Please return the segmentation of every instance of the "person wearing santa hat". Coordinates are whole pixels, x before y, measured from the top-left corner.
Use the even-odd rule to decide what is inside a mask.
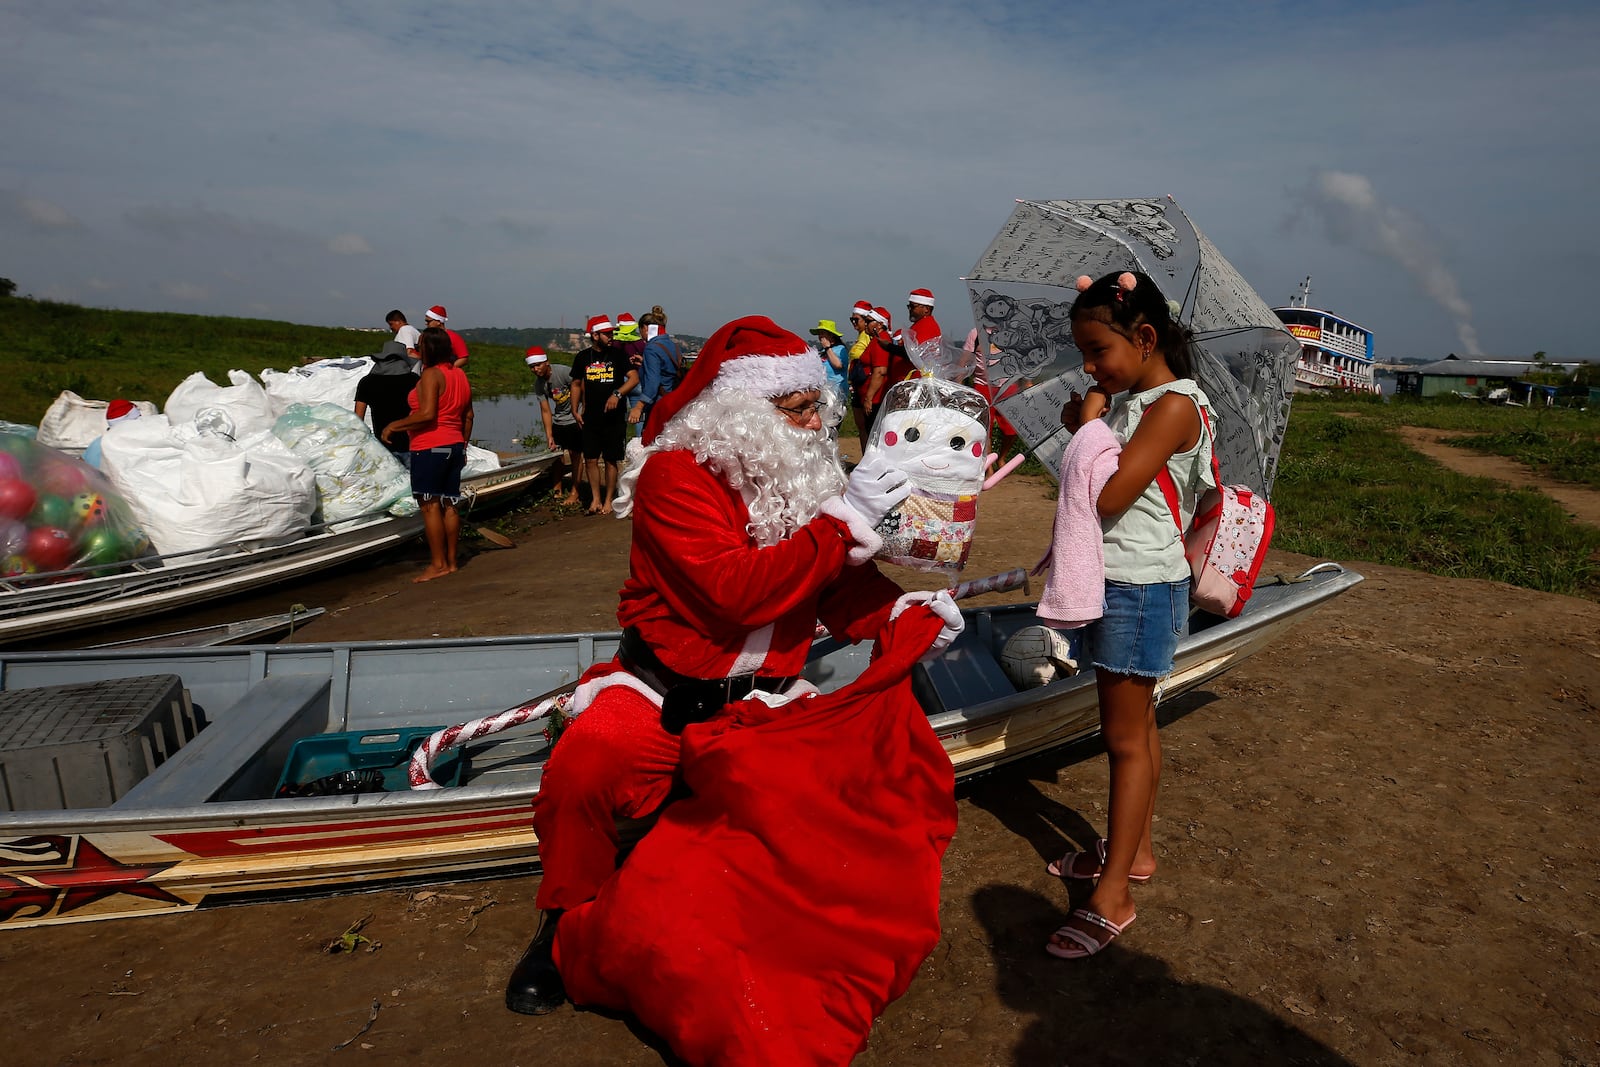
[[[614,340],[615,326],[605,315],[589,318],[587,326],[592,345],[576,356],[572,366],[572,409],[582,433],[582,449],[591,495],[587,514],[610,514],[617,485],[618,467],[625,453],[628,403],[624,400],[638,387],[639,375],[632,367],[625,352]]]
[[[861,439],[864,448],[866,441],[866,435],[872,428],[885,391],[889,384],[889,354],[882,342],[886,340],[892,340],[887,332],[891,324],[890,313],[884,307],[876,307],[866,316],[866,327],[870,336],[869,342],[861,356],[861,362],[865,371],[865,383],[861,391],[863,412],[865,424]]]
[[[862,358],[872,338],[868,328],[873,307],[869,300],[857,300],[848,317],[849,324],[858,332],[848,348],[849,367],[848,372],[853,420],[858,432],[858,438],[865,443],[868,424],[863,405],[864,391],[869,375]]]
[[[123,424],[139,419],[142,415],[141,410],[129,401],[119,398],[111,401],[107,406],[106,415],[107,433],[115,426]],[[92,467],[100,469],[102,457],[102,437],[97,437],[85,448],[81,458]]]
[[[444,329],[449,338],[455,357],[455,367],[464,370],[469,357],[467,344],[460,334],[446,326],[448,319],[447,309],[442,304],[436,304],[429,307],[424,314],[426,326]]]
[[[533,346],[525,350],[525,362],[535,375],[534,394],[538,401],[547,445],[551,451],[563,451],[565,468],[563,479],[570,474],[570,489],[561,502],[570,506],[579,504],[578,486],[582,473],[582,436],[571,402],[572,376],[570,367],[552,363],[543,347]]]
[[[941,344],[941,330],[932,313],[935,301],[933,293],[925,288],[917,288],[908,293],[907,308],[910,324],[903,336],[889,336],[887,326],[874,332],[875,339],[885,350],[889,358],[887,381],[890,385],[909,379],[918,373],[918,367],[907,352],[908,344],[915,350]]]
[[[681,384],[657,402],[622,479],[614,511],[632,522],[629,575],[621,591],[618,617],[624,632],[617,658],[585,673],[566,712],[571,716],[546,762],[533,816],[544,871],[537,899],[544,921],[508,982],[506,1001],[510,1010],[539,1015],[557,1008],[566,996],[554,953],[560,913],[594,898],[615,871],[620,844],[616,819],[646,817],[665,803],[675,784],[681,729],[759,691],[781,703],[810,684],[797,685],[820,619],[837,640],[873,640],[899,611],[915,603],[928,607],[944,624],[928,652],[940,651],[961,632],[962,619],[948,593],[904,593],[870,561],[882,543],[873,527],[912,490],[906,475],[876,453],[846,477],[825,429],[824,409],[838,403],[826,389],[822,364],[808,343],[760,315],[728,322],[711,336]]]

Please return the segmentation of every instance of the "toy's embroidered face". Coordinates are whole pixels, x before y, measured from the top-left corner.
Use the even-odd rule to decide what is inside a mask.
[[[943,407],[897,411],[884,415],[879,446],[896,467],[906,472],[915,486],[941,493],[976,492],[982,484],[986,434],[982,423],[964,414]]]

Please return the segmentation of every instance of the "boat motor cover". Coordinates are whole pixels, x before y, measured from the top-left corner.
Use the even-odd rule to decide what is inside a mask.
[[[844,1064],[865,1047],[873,1020],[904,991],[939,940],[940,861],[956,827],[953,765],[911,692],[910,671],[942,625],[930,611],[916,607],[887,625],[878,658],[858,680],[838,693],[809,695],[775,708],[757,699],[729,704],[720,717],[684,729],[681,775],[692,796],[673,802],[594,900],[566,912],[558,928],[555,956],[569,996],[579,1005],[629,1011],[691,1064]]]

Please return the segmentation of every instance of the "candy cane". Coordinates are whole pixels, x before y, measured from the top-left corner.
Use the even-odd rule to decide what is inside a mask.
[[[974,579],[957,584],[950,591],[953,599],[958,600],[987,593],[1008,591],[1020,587],[1026,590],[1028,586],[1028,575],[1026,569],[1019,567],[984,578]]]
[[[442,788],[431,776],[431,767],[442,753],[483,736],[515,727],[543,716],[558,708],[564,708],[574,694],[570,691],[552,697],[440,730],[426,738],[413,754],[408,770],[409,784],[414,791]]]

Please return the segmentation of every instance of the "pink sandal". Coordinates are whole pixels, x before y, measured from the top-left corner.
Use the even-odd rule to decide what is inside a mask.
[[[1045,948],[1048,953],[1062,959],[1079,959],[1091,956],[1104,949],[1135,921],[1136,914],[1120,925],[1087,908],[1078,908],[1069,913],[1069,920],[1074,919],[1099,929],[1093,932],[1085,931],[1069,925],[1064,925],[1056,931],[1054,936],[1071,941],[1071,945],[1061,947],[1048,941]],[[1097,936],[1101,931],[1105,932],[1104,938]]]
[[[1095,845],[1095,853],[1068,851],[1061,859],[1047,864],[1047,873],[1065,880],[1077,880],[1098,881],[1101,875],[1101,871],[1106,861],[1108,842],[1106,838],[1099,838]],[[1093,871],[1086,873],[1080,872],[1078,860],[1086,856],[1093,862],[1097,861]],[[1152,879],[1153,875],[1134,875],[1130,873],[1129,882],[1135,884],[1146,884]]]

